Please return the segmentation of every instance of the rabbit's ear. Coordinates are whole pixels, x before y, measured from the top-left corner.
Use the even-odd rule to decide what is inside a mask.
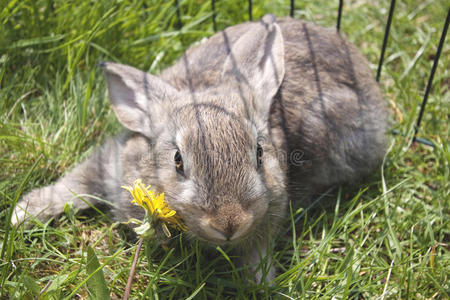
[[[224,64],[223,76],[231,75],[242,84],[248,85],[257,97],[256,109],[261,109],[268,113],[273,98],[277,92],[285,75],[284,50],[284,43],[281,29],[277,23],[274,15],[265,15],[260,22],[251,24],[248,30],[233,44]]]
[[[107,80],[110,102],[115,113],[118,119],[124,126],[132,131],[141,133],[150,138],[155,136],[164,125],[167,120],[167,115],[163,102],[170,101],[176,98],[178,91],[167,83],[159,78],[129,66],[110,62],[106,63],[99,63],[105,72]]]

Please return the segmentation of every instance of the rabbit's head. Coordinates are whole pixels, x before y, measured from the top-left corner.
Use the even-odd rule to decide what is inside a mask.
[[[110,99],[114,112],[122,124],[148,142],[148,157],[143,159],[145,167],[140,166],[139,176],[147,183],[166,193],[167,203],[180,214],[191,233],[200,238],[216,244],[230,243],[263,233],[256,228],[261,228],[262,220],[275,219],[283,215],[286,196],[284,163],[272,142],[273,137],[268,125],[268,121],[272,100],[279,88],[284,75],[284,48],[281,30],[272,17],[267,16],[259,23],[251,25],[250,29],[233,45],[223,64],[221,84],[201,91],[184,90],[180,91],[161,79],[128,66],[112,63],[102,64],[107,77]]]

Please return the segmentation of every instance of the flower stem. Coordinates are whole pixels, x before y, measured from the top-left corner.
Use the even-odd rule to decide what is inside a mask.
[[[130,271],[125,291],[123,298],[123,300],[128,300],[129,297],[132,284],[132,282],[136,268],[138,258],[143,242],[143,238],[140,238],[138,242],[138,243],[133,261]]]

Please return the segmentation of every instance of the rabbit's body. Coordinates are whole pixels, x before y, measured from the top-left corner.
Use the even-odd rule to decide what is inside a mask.
[[[286,18],[277,21],[282,31],[285,51],[285,76],[278,93],[274,98],[269,121],[272,140],[288,164],[289,181],[292,189],[316,192],[329,186],[360,179],[370,173],[380,162],[385,150],[386,112],[385,103],[366,60],[356,48],[333,29],[326,29],[307,22]],[[161,77],[178,89],[183,90],[207,91],[214,86],[224,84],[221,72],[227,54],[242,34],[248,30],[248,22],[230,28],[211,37],[208,41],[188,50],[176,64],[162,72]],[[292,200],[300,196],[294,194]]]
[[[53,185],[36,190],[25,196],[16,210],[16,222],[25,218],[23,207],[32,215],[39,215],[43,219],[62,213],[65,202],[72,200],[76,208],[87,208],[87,204],[73,195],[91,194],[112,202],[114,218],[121,221],[142,216],[142,210],[130,203],[129,195],[120,186],[132,183],[137,177],[159,191],[165,191],[168,204],[182,216],[191,233],[213,244],[240,243],[245,239],[249,250],[243,259],[254,268],[266,253],[266,238],[272,236],[285,215],[288,199],[295,201],[330,186],[359,179],[380,164],[385,148],[386,113],[384,101],[365,60],[360,53],[334,30],[321,28],[298,20],[284,19],[275,24],[272,16],[265,16],[261,22],[239,24],[215,35],[205,42],[188,50],[175,65],[165,70],[159,78],[126,66],[109,63],[105,64],[112,107],[121,123],[131,131],[108,142],[85,161]],[[261,280],[263,272],[256,273],[256,280]],[[274,273],[272,268],[267,278],[272,278]],[[92,199],[93,206],[99,204],[98,200]]]

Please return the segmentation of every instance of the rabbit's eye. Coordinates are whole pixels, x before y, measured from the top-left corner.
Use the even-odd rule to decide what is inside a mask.
[[[176,169],[177,172],[183,175],[184,173],[183,162],[182,157],[179,151],[178,150],[175,154],[174,158]]]
[[[263,150],[260,144],[258,142],[257,147],[256,153],[257,159],[257,163],[258,169],[262,164],[262,162]]]

